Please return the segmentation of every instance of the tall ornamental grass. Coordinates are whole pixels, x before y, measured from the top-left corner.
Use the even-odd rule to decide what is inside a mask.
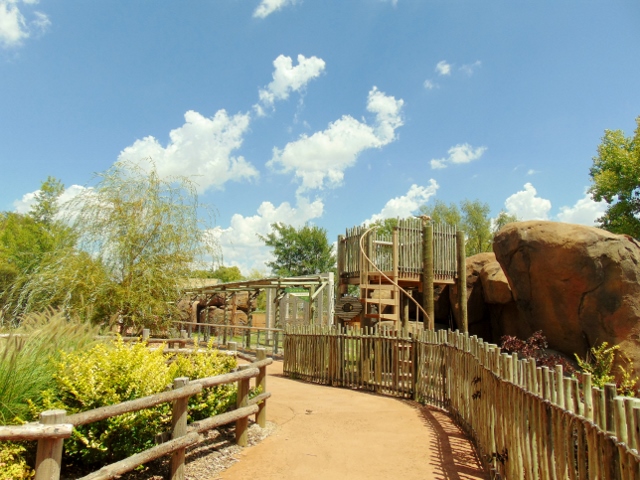
[[[8,337],[0,338],[0,425],[14,424],[29,420],[29,403],[41,403],[42,393],[55,385],[56,362],[61,358],[61,351],[79,351],[89,348],[96,343],[97,327],[93,327],[86,323],[66,319],[62,313],[49,310],[43,313],[33,314],[26,317],[19,328],[11,331]]]

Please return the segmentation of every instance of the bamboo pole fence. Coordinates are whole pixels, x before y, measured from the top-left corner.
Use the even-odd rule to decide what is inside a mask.
[[[583,374],[581,380],[565,376],[561,365],[552,369],[536,366],[535,360],[502,353],[498,346],[456,331],[380,331],[365,329],[339,329],[335,327],[291,326],[285,330],[284,374],[313,383],[360,389],[403,398],[409,398],[446,409],[474,443],[483,462],[495,478],[505,479],[580,480],[631,480],[640,478],[640,400],[616,396],[615,384],[608,384],[602,389],[592,387],[590,374]]]
[[[423,243],[422,239],[423,231],[422,220],[418,218],[398,219],[397,229],[398,233],[398,273],[400,278],[409,278],[418,277],[423,269]],[[457,274],[456,245],[456,227],[451,225],[433,223],[433,243],[434,275],[435,281],[452,281]],[[346,230],[346,235],[341,236],[338,260],[340,276],[349,278],[360,277],[367,267],[363,262],[360,252],[360,239],[367,231],[369,227],[363,226],[357,226]],[[393,243],[391,234],[375,232],[371,234],[371,249],[367,254],[378,268],[386,273],[393,270]]]
[[[248,417],[256,414],[256,421],[262,428],[266,424],[266,402],[270,395],[266,388],[266,367],[274,361],[266,356],[266,351],[260,348],[257,353],[257,361],[245,366],[239,371],[227,374],[193,380],[183,377],[175,379],[172,390],[141,398],[70,415],[63,410],[53,410],[42,412],[38,423],[16,426],[0,426],[0,441],[38,440],[35,469],[35,480],[60,480],[64,439],[71,436],[74,427],[92,423],[122,414],[133,412],[168,402],[172,402],[172,427],[169,440],[123,460],[103,467],[99,470],[83,477],[79,480],[103,480],[115,478],[145,463],[165,455],[171,454],[169,479],[174,480],[185,480],[185,449],[200,442],[202,438],[200,434],[208,430],[234,422],[236,443],[241,446],[247,446]],[[187,425],[188,398],[207,388],[236,382],[238,390],[236,409]],[[256,385],[263,393],[249,400],[250,381],[256,377]]]

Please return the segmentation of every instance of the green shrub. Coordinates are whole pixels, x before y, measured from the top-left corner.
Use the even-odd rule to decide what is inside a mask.
[[[8,338],[0,340],[0,424],[20,424],[30,419],[29,404],[43,403],[42,392],[55,386],[55,360],[59,359],[62,351],[75,351],[84,349],[96,343],[95,338],[97,329],[75,320],[68,320],[59,312],[50,310],[43,313],[29,315],[23,319],[20,328],[13,330]],[[32,478],[33,472],[27,465],[27,460],[32,461],[35,456],[35,442],[0,442],[0,480]]]
[[[27,451],[26,447],[19,443],[9,442],[2,442],[0,445],[0,480],[25,480],[33,477],[34,472],[28,467],[25,458]]]
[[[220,355],[210,348],[206,352],[177,358],[171,363],[161,350],[150,350],[145,343],[126,344],[120,338],[111,344],[99,344],[88,350],[72,353],[64,353],[56,364],[56,387],[44,393],[42,405],[33,405],[34,410],[61,408],[71,414],[150,395],[164,391],[176,377],[185,376],[196,378],[226,373],[235,367],[235,359]],[[71,438],[65,441],[65,461],[81,466],[93,466],[111,463],[152,447],[156,435],[169,430],[171,419],[171,404],[165,403],[155,407],[114,417],[77,428]],[[192,419],[206,418],[226,410],[235,397],[234,386],[223,386],[191,398],[189,403]]]
[[[603,388],[606,383],[616,383],[617,387],[617,391],[619,395],[635,396],[635,385],[638,380],[637,377],[633,377],[629,368],[630,360],[623,354],[619,352],[620,346],[618,345],[609,346],[607,342],[603,342],[599,347],[592,347],[584,360],[580,358],[577,354],[575,356],[579,366],[584,372],[589,372],[592,376],[592,385],[596,387]],[[619,365],[620,374],[617,382],[613,370],[616,354],[620,354],[621,362],[626,363],[627,367],[623,365]]]

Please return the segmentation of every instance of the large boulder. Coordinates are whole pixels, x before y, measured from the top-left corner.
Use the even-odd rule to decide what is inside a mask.
[[[497,259],[506,275],[519,313],[521,338],[525,338],[538,330],[542,330],[552,348],[568,355],[575,353],[584,356],[590,348],[604,342],[620,345],[623,352],[633,360],[636,371],[640,371],[640,246],[633,238],[623,235],[617,235],[597,228],[546,221],[529,221],[508,224],[495,236],[493,248]]]
[[[488,339],[492,338],[490,315],[489,310],[484,300],[480,278],[480,273],[483,267],[487,264],[495,261],[495,256],[491,253],[480,253],[466,259],[467,314],[467,317],[470,335],[477,335],[484,339]],[[449,294],[453,315],[457,326],[461,329],[458,301],[459,294],[457,285],[452,285],[449,289]]]

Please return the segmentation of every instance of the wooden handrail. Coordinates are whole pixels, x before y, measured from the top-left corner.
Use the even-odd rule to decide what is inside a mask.
[[[184,449],[200,441],[200,433],[235,421],[236,425],[236,443],[246,447],[247,439],[246,429],[248,416],[256,415],[256,420],[261,427],[265,426],[259,415],[266,413],[266,401],[272,395],[265,391],[251,400],[248,396],[250,378],[257,378],[257,386],[266,390],[266,367],[274,361],[270,358],[265,358],[265,349],[258,349],[258,361],[245,366],[243,370],[226,374],[198,379],[188,382],[187,378],[176,379],[173,384],[181,388],[133,400],[78,413],[68,416],[61,409],[41,413],[41,423],[37,423],[17,426],[0,426],[0,441],[38,440],[38,446],[36,466],[36,479],[58,480],[60,476],[62,445],[63,440],[70,437],[74,426],[89,424],[115,416],[136,411],[163,403],[172,402],[174,418],[173,439],[120,461],[104,467],[82,478],[82,480],[96,480],[109,479],[127,472],[151,460],[170,453],[173,455],[171,465],[171,480],[184,480]],[[205,389],[238,381],[238,407],[234,410],[186,425],[187,399]]]

